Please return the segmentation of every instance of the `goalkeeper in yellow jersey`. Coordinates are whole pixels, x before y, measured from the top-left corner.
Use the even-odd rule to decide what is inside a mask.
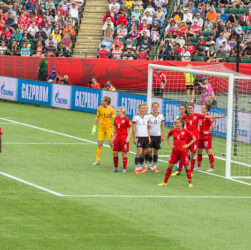
[[[97,111],[97,115],[93,125],[92,134],[95,135],[98,122],[99,118],[100,120],[98,132],[98,145],[96,153],[96,161],[92,164],[95,165],[99,165],[100,163],[100,155],[101,157],[103,143],[106,135],[107,138],[111,147],[111,151],[113,155],[112,144],[113,125],[114,117],[115,119],[115,114],[114,110],[110,105],[111,101],[111,97],[104,96],[101,100],[101,106],[98,107]]]

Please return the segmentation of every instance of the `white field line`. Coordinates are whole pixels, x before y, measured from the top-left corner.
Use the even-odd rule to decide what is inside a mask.
[[[59,135],[71,138],[78,140],[87,142],[93,144],[97,144],[97,142],[92,141],[78,137],[70,135],[47,129],[23,123],[8,119],[4,118],[0,118],[1,121],[1,119],[3,120],[28,127],[43,131],[56,134]],[[224,177],[225,176],[218,175],[216,174],[203,171],[200,171],[203,173],[218,177],[243,184],[248,185],[249,185],[250,187],[251,183],[249,183],[233,179]],[[159,161],[166,163],[168,163],[168,161],[160,160]],[[103,145],[106,147],[110,147],[109,145],[105,144]],[[130,153],[135,154],[137,153],[130,151],[129,151]]]
[[[37,142],[7,142],[2,144],[9,145],[88,145],[91,143],[65,143],[63,142],[61,143],[57,142],[59,143],[55,142],[50,142],[46,143],[42,142],[35,143]]]
[[[17,125],[14,123],[0,123],[0,125]]]
[[[171,198],[169,199],[176,198],[183,198],[194,199],[192,198],[198,199],[196,198],[205,199],[251,199],[251,196],[174,196],[156,195],[63,195],[63,197],[73,197],[92,198]]]
[[[0,175],[2,175],[9,178],[13,179],[17,181],[33,187],[44,191],[52,194],[56,196],[63,196],[63,195],[59,193],[49,189],[43,187],[32,183],[30,182],[19,178],[3,172],[0,172]]]

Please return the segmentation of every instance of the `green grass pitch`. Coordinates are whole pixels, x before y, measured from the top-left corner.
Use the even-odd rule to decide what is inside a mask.
[[[167,165],[164,161],[159,163],[160,174],[150,172],[138,176],[133,173],[134,166],[134,155],[129,153],[128,174],[112,173],[113,164],[109,148],[104,148],[101,158],[102,166],[92,166],[91,163],[95,160],[96,144],[96,136],[91,136],[91,129],[95,116],[92,114],[0,101],[0,118],[9,117],[8,119],[61,133],[57,134],[19,124],[15,124],[0,119],[0,126],[3,130],[2,143],[3,152],[0,156],[0,171],[47,189],[52,190],[66,196],[58,196],[0,174],[0,249],[70,249],[100,249],[104,250],[133,249],[178,249],[182,250],[195,249],[250,249],[251,215],[251,186],[203,173],[195,173],[193,179],[194,188],[189,190],[186,176],[171,177],[167,187],[161,187],[157,186],[163,179]],[[224,161],[216,160],[216,175],[224,176]],[[203,169],[209,168],[208,159],[203,159]],[[135,146],[131,143],[131,151],[135,151]],[[63,136],[63,133],[74,137]],[[120,170],[122,164],[120,157]],[[93,195],[89,197],[80,195]]]

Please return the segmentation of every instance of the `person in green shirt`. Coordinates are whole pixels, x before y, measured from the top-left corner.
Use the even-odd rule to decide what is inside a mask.
[[[42,54],[41,57],[41,61],[38,68],[38,81],[47,81],[48,75],[48,63],[47,59],[46,59],[44,54]]]

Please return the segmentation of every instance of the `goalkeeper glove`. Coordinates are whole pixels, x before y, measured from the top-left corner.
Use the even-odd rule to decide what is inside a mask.
[[[92,134],[93,136],[96,132],[96,127],[98,126],[94,125],[92,129]]]

